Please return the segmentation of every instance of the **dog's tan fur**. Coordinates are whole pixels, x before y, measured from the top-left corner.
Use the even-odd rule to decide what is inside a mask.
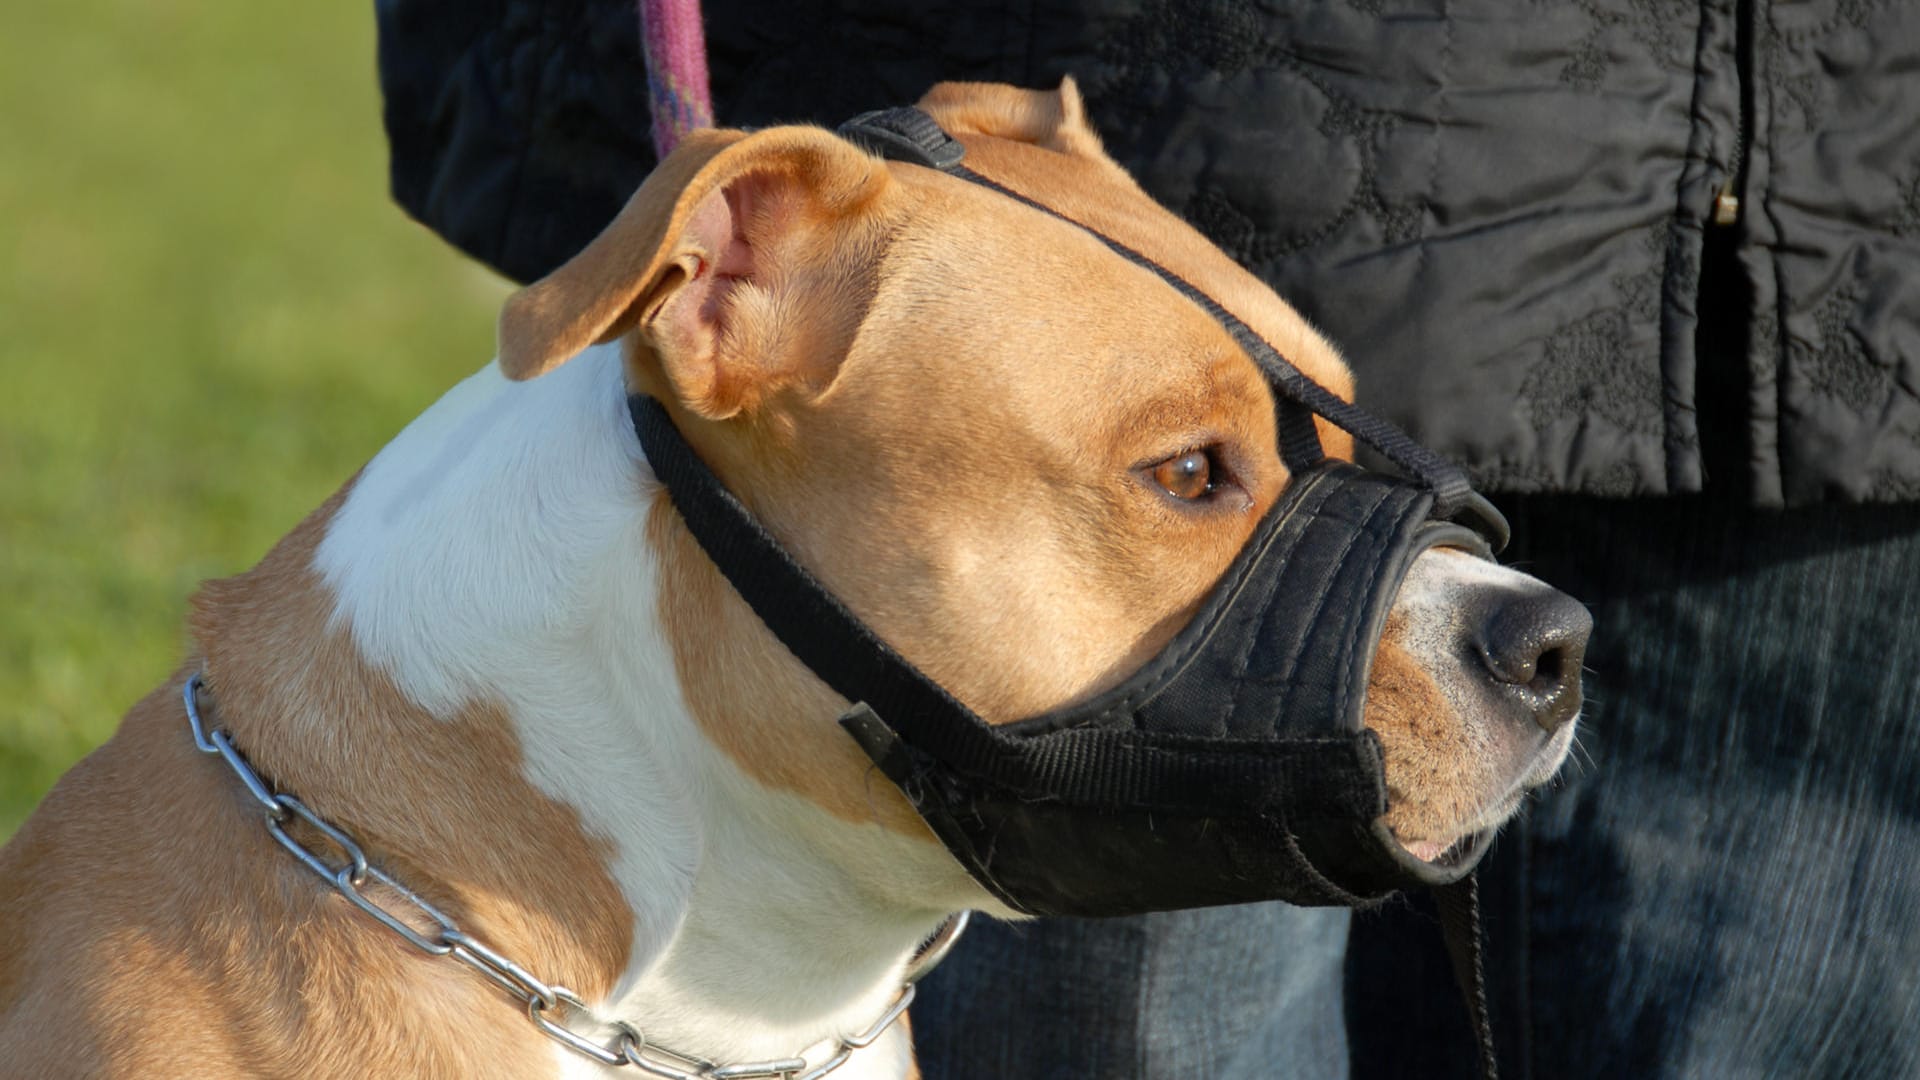
[[[636,325],[633,380],[674,405],[676,422],[734,490],[879,632],[990,721],[1009,721],[1101,690],[1158,650],[1186,619],[1285,485],[1272,430],[1272,391],[1218,325],[1082,233],[1043,222],[1010,198],[909,170],[891,170],[822,131],[786,129],[744,139],[734,133],[702,135],[675,202],[644,189],[589,253],[515,299],[502,320],[503,364],[529,378],[586,344]],[[941,86],[921,104],[967,145],[971,167],[1153,256],[1209,291],[1321,384],[1350,396],[1352,378],[1334,350],[1273,293],[1149,198],[1102,153],[1070,82],[1056,94],[973,86]],[[800,746],[737,718],[833,715],[823,688],[790,660],[668,518],[656,530],[700,601],[666,609],[696,713],[754,775],[852,815],[922,829],[891,786],[871,783],[865,760],[832,725],[815,725]],[[1440,836],[1451,823],[1426,807],[1471,808],[1478,793],[1464,722],[1388,633],[1367,716],[1388,747],[1391,822],[1404,836]],[[1188,517],[1146,512],[1125,480],[1141,445],[1174,453],[1201,433],[1245,446],[1249,501],[1236,513]],[[1014,273],[976,237],[1039,233]],[[1065,297],[1157,293],[1160,302],[1080,314]],[[987,338],[956,318],[983,308],[1024,333]],[[741,248],[751,249],[731,287],[702,283]],[[933,539],[905,559],[883,547],[902,535]],[[1322,423],[1330,454],[1351,456],[1351,437]],[[1118,481],[1090,500],[1079,482],[1096,470]],[[953,507],[1034,508],[1033,513],[955,515]],[[1045,650],[1031,647],[1034,620],[1058,627]],[[966,364],[922,364],[964,342]],[[974,307],[940,304],[943,290],[966,288]],[[714,653],[715,639],[752,646]],[[728,194],[749,213],[729,218]]]
[[[0,856],[0,1062],[9,1076],[527,1076],[549,1058],[541,1039],[513,1025],[473,1022],[504,1007],[485,983],[422,967],[389,933],[323,890],[261,827],[261,814],[224,765],[198,752],[184,733],[179,687],[199,658],[135,706],[113,738],[65,777]],[[195,600],[192,629],[221,682],[210,720],[228,728],[266,778],[287,777],[302,799],[357,835],[375,861],[491,942],[584,994],[604,994],[624,961],[632,930],[601,852],[572,814],[526,782],[513,730],[496,711],[478,706],[449,724],[425,715],[366,663],[329,618],[333,603],[311,568],[314,548],[350,484],[296,528],[250,572],[205,586]],[[298,835],[330,859],[335,854],[304,828]]]
[[[661,166],[600,240],[555,274],[515,296],[502,316],[500,366],[516,379],[537,378],[590,343],[627,333],[629,384],[662,399],[699,453],[809,568],[895,647],[992,722],[1028,716],[1101,691],[1151,656],[1181,627],[1288,482],[1276,452],[1271,389],[1217,323],[1090,237],[1000,195],[920,170],[885,165],[822,130],[699,133]],[[522,1076],[552,1068],[551,1048],[477,979],[420,965],[384,930],[330,896],[269,838],[232,775],[188,740],[178,698],[182,678],[203,661],[219,675],[212,707],[259,768],[361,838],[377,861],[503,951],[592,999],[610,991],[632,949],[630,916],[604,850],[570,809],[529,783],[510,719],[482,701],[451,720],[429,716],[355,649],[314,567],[314,551],[352,482],[247,573],[206,587],[194,605],[195,658],[130,713],[116,737],[68,775],[0,857],[0,1060],[11,1074]],[[659,612],[689,710],[706,737],[761,786],[799,794],[842,820],[935,841],[833,722],[844,705],[786,653],[721,579],[661,496],[644,524],[661,576]],[[1269,290],[1144,194],[1104,156],[1070,82],[1054,93],[946,85],[923,104],[967,145],[970,166],[1144,252],[1201,286],[1321,383],[1346,395],[1352,382],[1334,350]],[[1396,831],[1442,836],[1480,795],[1468,725],[1388,630],[1366,714],[1385,744]],[[1154,463],[1203,445],[1224,447],[1237,490],[1209,505],[1179,505],[1142,478]],[[1327,428],[1329,450],[1350,453],[1347,437]]]

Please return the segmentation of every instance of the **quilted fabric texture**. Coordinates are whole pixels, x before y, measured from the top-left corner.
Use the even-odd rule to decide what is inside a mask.
[[[913,101],[937,79],[976,79],[1044,87],[1073,74],[1111,151],[1156,196],[1276,288],[1341,346],[1358,374],[1361,400],[1466,466],[1486,490],[1635,495],[1717,490],[1762,505],[1920,498],[1920,123],[1920,7],[1872,0],[1588,0],[1516,10],[1496,1],[1035,0],[1017,5],[819,0],[767,4],[712,0],[705,5],[716,111],[724,125],[838,121],[866,109]],[[521,280],[537,277],[579,248],[609,219],[651,166],[646,89],[632,0],[380,0],[381,58],[396,198],[464,250]],[[1717,195],[1739,198],[1737,220],[1714,225]]]

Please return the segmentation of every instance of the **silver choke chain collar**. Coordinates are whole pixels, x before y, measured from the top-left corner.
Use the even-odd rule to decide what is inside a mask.
[[[459,961],[488,978],[524,1006],[527,1019],[542,1033],[578,1054],[607,1066],[632,1066],[643,1074],[675,1080],[820,1080],[847,1062],[855,1051],[873,1044],[904,1014],[915,996],[917,982],[946,956],[967,925],[969,913],[963,911],[945,921],[911,961],[899,991],[879,1018],[857,1035],[839,1037],[824,1063],[810,1069],[803,1056],[751,1063],[720,1064],[650,1042],[635,1025],[599,1017],[580,997],[564,986],[543,981],[521,965],[461,930],[453,920],[369,861],[362,847],[348,834],[317,814],[294,796],[271,790],[236,747],[225,727],[206,731],[197,700],[204,681],[204,672],[194,674],[182,689],[185,711],[196,747],[224,760],[265,813],[265,825],[272,838],[343,897],[422,953]],[[371,881],[389,889],[431,926],[423,932],[361,891]],[[336,867],[287,831],[295,817],[308,823],[336,847],[343,862]],[[616,1032],[606,1043],[581,1032],[582,1021]]]

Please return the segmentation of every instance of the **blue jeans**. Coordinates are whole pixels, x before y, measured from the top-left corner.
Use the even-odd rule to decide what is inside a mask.
[[[1920,1076],[1920,506],[1836,507],[1777,515],[1692,501],[1638,502],[1545,498],[1514,501],[1515,562],[1595,606],[1583,751],[1523,820],[1508,828],[1481,870],[1492,1013],[1505,1078],[1911,1078]],[[1457,999],[1431,924],[1417,899],[1355,920],[1347,986],[1355,1077],[1433,1079],[1474,1075]]]
[[[1133,1078],[1297,1078],[1328,1080],[1348,1075],[1340,989],[1349,913],[1343,909],[1306,909],[1273,903],[1105,920],[1051,919],[1014,925],[978,919],[951,957],[926,980],[911,1014],[914,1038],[925,1080],[1129,1080]]]

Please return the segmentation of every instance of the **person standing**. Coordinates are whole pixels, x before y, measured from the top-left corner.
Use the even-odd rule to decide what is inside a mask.
[[[1477,2],[1085,0],[1004,4],[706,3],[715,115],[726,126],[840,119],[908,101],[945,78],[1049,86],[1072,74],[1109,151],[1153,194],[1271,285],[1346,352],[1362,403],[1463,464],[1514,520],[1512,561],[1594,605],[1583,759],[1501,838],[1483,870],[1494,1030],[1510,1076],[1920,1076],[1920,874],[1920,546],[1920,107],[1920,8],[1861,1],[1595,0],[1527,9]],[[1440,1077],[1472,1074],[1469,1036],[1430,915],[1414,901],[1349,915],[1267,905],[1116,920],[983,927],[928,985],[913,1020],[927,1077]],[[380,62],[398,202],[460,248],[522,282],[542,275],[596,234],[653,165],[634,6],[624,0],[380,0]]]

